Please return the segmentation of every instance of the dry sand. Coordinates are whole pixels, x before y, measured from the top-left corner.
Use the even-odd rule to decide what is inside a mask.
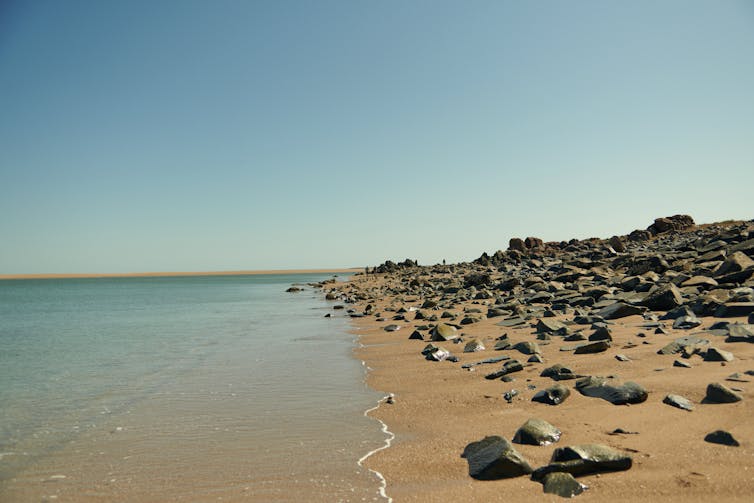
[[[384,403],[370,415],[385,422],[396,437],[391,447],[368,458],[366,466],[383,474],[387,482],[387,494],[396,501],[559,501],[560,497],[543,493],[542,486],[524,477],[494,481],[478,481],[469,477],[467,461],[459,456],[467,444],[495,434],[511,439],[518,427],[531,417],[543,418],[564,432],[559,443],[546,447],[515,445],[534,468],[548,463],[554,447],[598,442],[631,454],[634,465],[629,471],[579,477],[590,488],[577,499],[582,501],[751,501],[754,497],[754,383],[725,381],[730,374],[754,369],[754,344],[724,342],[724,337],[707,335],[713,346],[733,352],[736,359],[728,363],[704,362],[698,354],[687,360],[693,368],[673,367],[673,361],[681,356],[657,355],[657,351],[675,338],[699,331],[670,330],[668,335],[655,335],[652,329],[638,328],[644,321],[639,315],[613,321],[613,346],[605,353],[580,355],[560,351],[560,346],[573,345],[555,336],[547,346],[540,341],[544,363],[526,364],[511,383],[484,379],[484,375],[498,369],[500,364],[483,365],[470,372],[460,365],[506,353],[524,363],[529,357],[514,350],[499,352],[493,351],[494,339],[507,332],[512,342],[537,340],[532,327],[509,329],[495,325],[503,318],[489,319],[463,327],[464,339],[478,338],[488,348],[482,352],[463,354],[463,344],[437,343],[459,357],[460,363],[426,361],[420,352],[427,342],[407,339],[416,326],[426,321],[390,321],[394,312],[385,312],[384,307],[419,307],[422,299],[408,297],[401,302],[387,297],[377,308],[387,320],[379,323],[374,316],[354,319],[355,330],[363,346],[355,354],[369,366],[368,384],[374,389],[395,395],[395,404]],[[573,381],[560,381],[571,389],[571,396],[563,404],[552,406],[530,401],[535,392],[555,383],[551,379],[540,377],[541,370],[558,362],[583,375],[616,375],[623,381],[636,381],[649,391],[646,403],[617,406],[601,399],[582,396],[573,387]],[[701,404],[708,383],[717,382],[742,390],[744,401],[731,404]],[[706,434],[718,429],[729,430],[742,445],[738,448],[704,442]],[[662,403],[668,393],[684,395],[696,405],[691,413]],[[342,288],[369,289],[370,282],[362,274]],[[502,395],[513,388],[520,394],[509,404]],[[398,332],[387,332],[382,329],[392,322],[402,326]],[[614,355],[621,353],[632,359],[628,362],[619,362]],[[637,434],[609,434],[618,427]],[[708,327],[715,319],[707,317],[700,328]],[[727,318],[731,322],[747,320]]]

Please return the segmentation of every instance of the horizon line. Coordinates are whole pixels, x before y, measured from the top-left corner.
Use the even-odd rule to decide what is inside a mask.
[[[335,273],[344,273],[364,270],[360,267],[349,267],[351,268],[281,269],[243,270],[223,271],[170,271],[107,273],[32,273],[10,274],[0,274],[0,280],[50,279],[102,278],[158,277],[179,277],[202,276],[262,275],[279,274]]]

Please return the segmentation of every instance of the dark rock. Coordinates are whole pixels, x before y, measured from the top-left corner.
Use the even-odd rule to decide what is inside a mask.
[[[554,494],[566,498],[570,498],[584,492],[588,487],[575,479],[570,473],[562,472],[552,472],[545,475],[543,481],[543,492],[550,494]]]
[[[691,335],[684,337],[678,338],[658,351],[658,354],[669,355],[676,354],[684,350],[684,348],[691,346],[700,347],[709,344],[709,340],[697,336]]]
[[[612,248],[617,252],[620,253],[624,253],[627,251],[623,242],[620,237],[616,236],[614,236],[610,238],[609,243]]]
[[[588,341],[601,341],[605,340],[608,341],[612,341],[612,335],[610,329],[605,326],[601,326],[596,328],[594,332],[589,336]]]
[[[615,356],[616,360],[623,362],[628,362],[632,360],[628,357],[622,354],[616,354]]]
[[[707,386],[705,399],[710,402],[715,403],[734,403],[742,400],[743,396],[720,383],[711,383]]]
[[[384,330],[388,332],[392,332],[400,330],[401,326],[395,324],[391,324],[384,327]]]
[[[532,473],[532,480],[542,481],[547,474],[558,472],[570,473],[575,476],[584,475],[595,473],[628,470],[632,465],[631,457],[617,450],[607,446],[596,444],[584,444],[555,449],[549,465],[539,468]]]
[[[415,330],[410,334],[409,339],[414,340],[423,340],[423,335],[417,330]]]
[[[514,345],[513,349],[517,350],[526,355],[530,355],[542,353],[537,343],[529,341],[524,342],[520,342]]]
[[[606,340],[603,340],[594,342],[580,345],[575,349],[574,354],[591,354],[596,353],[603,352],[610,348],[610,342]]]
[[[558,405],[567,399],[570,395],[570,390],[566,387],[560,384],[556,384],[538,392],[533,396],[532,401],[533,401],[550,405]]]
[[[542,377],[549,377],[556,381],[563,380],[567,380],[574,379],[581,376],[575,375],[571,369],[560,364],[556,364],[543,370],[540,375]]]
[[[685,230],[695,225],[694,221],[692,217],[688,215],[679,215],[681,214],[668,217],[663,217],[655,219],[654,223],[648,227],[648,231],[654,234],[658,234],[676,230]]]
[[[679,360],[675,360],[673,363],[674,368],[675,367],[688,368],[692,368],[692,365],[687,362]]]
[[[636,383],[632,382],[627,382],[622,385],[616,384],[614,380],[600,377],[590,376],[578,380],[575,384],[576,389],[583,395],[597,398],[601,398],[616,405],[635,404],[644,402],[647,398],[647,392],[643,387]]]
[[[513,447],[505,438],[498,436],[489,436],[479,441],[468,444],[463,452],[462,457],[466,458],[469,466],[469,476],[479,480],[495,480],[516,477],[532,473],[532,469],[528,463]]]
[[[721,304],[715,311],[714,316],[717,317],[740,317],[749,315],[754,313],[754,302],[732,302],[730,303]]]
[[[527,250],[524,241],[519,238],[511,238],[509,241],[509,250],[514,250],[522,253],[526,253]]]
[[[527,237],[524,242],[526,248],[531,249],[539,249],[544,248],[544,244],[542,239],[534,237]]]
[[[663,403],[685,410],[690,411],[694,409],[693,403],[687,399],[679,395],[669,394],[663,399]]]
[[[669,283],[650,293],[641,304],[653,310],[660,311],[667,311],[675,308],[683,304],[683,297],[679,289],[673,283]]]
[[[543,446],[558,442],[561,436],[561,431],[546,421],[536,418],[531,418],[524,423],[516,432],[512,441],[515,443]]]
[[[595,314],[606,320],[617,319],[630,316],[644,313],[644,308],[623,303],[624,302],[617,302],[599,310]]]
[[[543,363],[544,361],[540,354],[534,354],[527,359],[527,362],[532,363]]]
[[[523,370],[523,365],[516,360],[512,359],[513,360],[506,361],[503,366],[499,371],[491,373],[485,376],[486,379],[491,380],[500,378],[509,374]]]
[[[707,350],[704,356],[704,361],[717,362],[729,362],[734,360],[734,356],[731,352],[716,348],[710,346]]]
[[[710,443],[720,444],[730,446],[740,446],[740,443],[734,438],[732,434],[726,431],[722,430],[717,430],[707,434],[704,438],[704,440]]]

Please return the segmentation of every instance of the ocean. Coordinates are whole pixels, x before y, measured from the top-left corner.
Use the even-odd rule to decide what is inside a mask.
[[[343,310],[335,310],[320,291],[309,286],[299,293],[284,292],[290,285],[317,282],[333,276],[322,274],[9,280],[0,282],[0,502],[90,501],[380,501],[380,477],[357,463],[364,455],[386,444],[382,425],[364,414],[382,397],[365,385],[365,366],[351,354],[357,342]]]

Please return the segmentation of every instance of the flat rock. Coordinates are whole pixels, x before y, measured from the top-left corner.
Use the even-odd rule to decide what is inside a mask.
[[[610,342],[606,340],[598,341],[580,345],[576,347],[574,353],[577,354],[591,354],[596,353],[603,352],[610,348]]]
[[[675,329],[685,329],[685,330],[697,327],[703,323],[695,316],[682,316],[674,320],[673,327]]]
[[[498,436],[488,436],[481,440],[468,444],[464,450],[462,457],[466,458],[469,466],[469,475],[473,478],[480,480],[496,480],[516,477],[532,473],[532,468],[524,458],[513,447],[505,438]]]
[[[392,324],[385,326],[384,329],[386,332],[392,332],[400,330],[401,326],[395,324]]]
[[[538,333],[553,333],[566,328],[566,325],[559,321],[552,319],[544,318],[539,320],[535,328]]]
[[[700,347],[709,344],[709,340],[697,336],[692,335],[688,336],[682,337],[676,339],[659,350],[657,354],[670,355],[676,354],[684,350],[685,347],[693,346]]]
[[[632,457],[610,447],[598,444],[584,444],[555,449],[549,465],[536,469],[532,474],[532,480],[542,481],[547,474],[558,472],[570,473],[575,476],[604,472],[629,470],[632,465]]]
[[[734,438],[732,434],[726,431],[722,430],[716,430],[706,435],[704,439],[706,442],[730,446],[740,446],[740,443]]]
[[[694,407],[693,403],[687,399],[679,395],[669,394],[663,399],[663,403],[676,407],[683,410],[692,411]]]
[[[734,403],[743,400],[743,396],[724,385],[719,383],[711,383],[707,386],[705,399],[710,402],[717,403]]]
[[[754,302],[731,302],[722,304],[714,311],[714,316],[722,318],[727,317],[740,317],[747,316],[754,313]]]
[[[516,432],[513,439],[514,443],[544,446],[558,442],[561,436],[561,431],[551,424],[541,419],[535,418],[529,418]]]
[[[532,401],[533,401],[550,405],[557,405],[565,401],[570,395],[570,390],[566,387],[560,384],[556,384],[552,386],[539,391],[533,396]]]
[[[566,498],[571,498],[584,492],[588,487],[575,479],[570,473],[562,472],[552,472],[545,475],[543,481],[543,492],[550,494],[554,494]]]
[[[507,360],[504,364],[501,370],[486,375],[485,379],[491,380],[500,378],[509,374],[523,370],[523,365],[519,361],[515,360]]]
[[[642,314],[645,310],[645,308],[628,304],[621,302],[617,302],[601,309],[594,314],[606,320],[617,319],[638,314]]]
[[[464,353],[466,353],[482,351],[485,349],[484,345],[479,341],[475,339],[465,344],[464,349]]]
[[[601,377],[590,376],[578,380],[575,384],[576,389],[583,395],[603,399],[617,405],[643,403],[647,398],[647,392],[643,387],[636,383],[632,382],[627,382],[621,385],[616,383],[615,380]]]
[[[496,324],[497,326],[501,326],[510,328],[520,326],[526,324],[526,320],[520,317],[514,317],[510,318],[507,318]]]

